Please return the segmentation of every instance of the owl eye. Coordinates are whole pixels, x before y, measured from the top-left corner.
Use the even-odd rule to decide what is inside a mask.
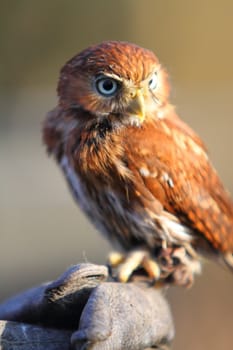
[[[97,78],[96,82],[95,82],[98,93],[106,97],[108,97],[114,95],[117,90],[119,85],[117,81],[111,78],[107,77],[100,77],[102,78]]]
[[[154,73],[149,82],[149,84],[148,84],[150,89],[153,90],[157,87],[158,81],[158,77],[156,73]]]

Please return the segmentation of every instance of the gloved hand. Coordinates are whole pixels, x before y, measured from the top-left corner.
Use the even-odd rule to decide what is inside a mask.
[[[36,287],[10,299],[0,306],[0,319],[9,321],[0,323],[0,334],[0,350],[34,349],[39,350],[45,349],[50,350],[86,349],[99,350],[109,349],[118,350],[122,349],[137,350],[152,348],[163,349],[168,349],[174,336],[174,329],[171,314],[167,302],[161,292],[153,287],[148,287],[147,283],[131,283],[123,284],[115,282],[109,280],[107,267],[90,264],[82,264],[71,267],[55,281]]]

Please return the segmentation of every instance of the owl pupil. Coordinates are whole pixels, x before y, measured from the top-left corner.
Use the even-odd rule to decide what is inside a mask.
[[[106,79],[103,84],[103,88],[107,91],[111,91],[113,88],[113,83],[111,79]]]

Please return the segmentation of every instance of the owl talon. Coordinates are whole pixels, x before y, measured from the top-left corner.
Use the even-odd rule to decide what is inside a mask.
[[[131,252],[125,257],[125,258],[124,262],[120,265],[118,272],[118,280],[121,282],[127,282],[130,278],[134,271],[138,269],[139,267],[143,266],[143,264],[148,256],[148,252],[147,252],[143,250],[136,250]]]
[[[111,253],[108,260],[111,268],[118,268],[117,275],[117,279],[121,282],[127,282],[135,271],[139,268],[143,268],[151,280],[158,281],[160,274],[160,268],[158,263],[150,257],[148,252],[144,250],[135,250],[124,256],[123,254],[115,252]]]
[[[125,258],[124,254],[117,252],[111,252],[108,257],[108,262],[111,267],[116,267],[120,264],[125,260]]]
[[[161,270],[158,263],[150,258],[149,257],[145,257],[142,263],[142,266],[146,272],[147,272],[149,276],[154,282],[158,281],[159,278],[161,273]]]
[[[193,257],[190,256],[190,251],[186,251],[186,247],[170,247],[164,248],[162,247],[155,259],[152,259],[148,251],[144,250],[135,250],[126,255],[116,252],[112,252],[109,256],[109,261],[110,267],[114,269],[117,268],[117,280],[124,283],[128,281],[136,270],[141,267],[145,272],[151,281],[151,284],[157,287],[163,287],[169,285],[175,285],[189,287],[192,285],[195,274],[200,273],[200,262]],[[137,278],[139,276],[133,276]]]

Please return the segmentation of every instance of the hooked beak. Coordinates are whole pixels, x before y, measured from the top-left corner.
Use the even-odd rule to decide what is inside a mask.
[[[126,111],[129,116],[137,117],[141,122],[143,122],[145,118],[145,107],[144,98],[141,89],[135,89],[134,94],[132,94],[132,99],[131,99],[127,108]]]

